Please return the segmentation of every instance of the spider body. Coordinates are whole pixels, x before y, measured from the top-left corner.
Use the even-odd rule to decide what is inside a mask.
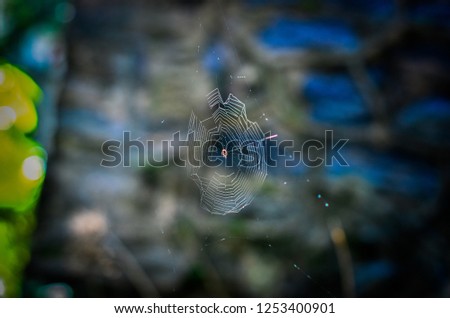
[[[221,154],[224,158],[227,158],[228,153],[226,149],[222,149]]]

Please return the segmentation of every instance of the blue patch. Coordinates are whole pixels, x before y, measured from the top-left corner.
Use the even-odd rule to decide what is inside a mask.
[[[273,49],[315,49],[339,51],[352,52],[356,51],[360,46],[360,40],[350,27],[340,21],[328,20],[305,21],[286,18],[280,18],[276,20],[260,33],[260,41],[267,47]]]
[[[355,282],[357,290],[362,291],[368,288],[372,285],[379,282],[390,278],[394,275],[396,271],[395,266],[392,262],[385,260],[378,260],[371,262],[357,265],[355,268]]]
[[[307,78],[303,88],[303,93],[306,99],[311,105],[311,116],[314,121],[331,123],[336,124],[367,123],[370,119],[370,114],[357,89],[349,76],[342,74],[335,75],[319,74],[312,74]]]
[[[429,98],[405,108],[398,114],[395,122],[397,131],[413,136],[414,139],[421,139],[431,144],[450,146],[450,132],[448,128],[450,127],[450,101],[442,98]]]
[[[202,63],[203,67],[211,74],[215,75],[224,71],[226,67],[226,63],[229,58],[229,53],[227,47],[222,43],[215,43],[207,49],[203,56]]]
[[[436,169],[425,163],[408,157],[389,153],[380,153],[362,148],[348,147],[344,147],[340,153],[350,166],[341,166],[337,164],[326,167],[329,176],[333,178],[338,178],[346,176],[356,176],[365,180],[376,189],[392,193],[396,193],[413,197],[424,199],[432,199],[436,198],[439,191],[439,181]]]

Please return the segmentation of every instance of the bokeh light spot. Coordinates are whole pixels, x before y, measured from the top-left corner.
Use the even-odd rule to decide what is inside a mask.
[[[13,108],[12,108],[8,106],[1,106],[0,109],[0,130],[6,130],[10,128],[14,123],[16,120],[16,113]],[[1,75],[0,77],[0,84],[1,82]]]
[[[23,161],[22,168],[22,172],[25,177],[30,180],[34,181],[39,179],[43,176],[44,172],[44,162],[41,157],[35,156],[31,156],[27,158]]]

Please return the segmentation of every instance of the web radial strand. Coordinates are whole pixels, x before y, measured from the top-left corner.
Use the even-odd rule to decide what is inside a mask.
[[[267,167],[265,159],[264,135],[258,124],[247,119],[245,104],[231,93],[224,103],[217,88],[207,95],[208,106],[213,110],[212,116],[200,121],[193,113],[191,116],[188,133],[193,135],[190,140],[190,145],[189,149],[199,161],[199,165],[188,164],[188,174],[195,181],[201,192],[201,207],[211,213],[224,215],[230,213],[237,213],[252,202],[256,194],[264,182],[267,174]],[[194,147],[192,143],[200,144],[202,147]],[[215,164],[211,166],[211,155]]]

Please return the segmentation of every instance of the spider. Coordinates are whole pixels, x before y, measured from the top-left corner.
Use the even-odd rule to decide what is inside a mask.
[[[228,153],[226,149],[222,149],[221,154],[224,158],[227,158]]]

